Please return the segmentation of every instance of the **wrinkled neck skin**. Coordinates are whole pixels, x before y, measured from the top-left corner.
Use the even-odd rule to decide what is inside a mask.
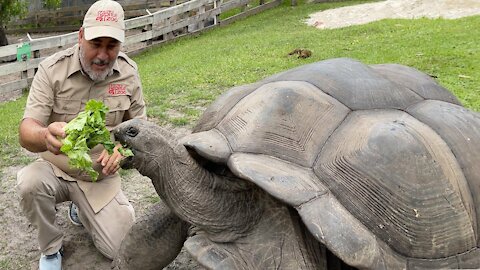
[[[172,141],[154,149],[144,160],[135,166],[140,173],[150,178],[158,194],[172,210],[182,219],[202,229],[212,241],[227,242],[232,241],[247,234],[260,218],[263,212],[263,206],[258,197],[260,193],[257,187],[250,185],[245,185],[241,179],[231,179],[209,172],[197,163],[188,153],[183,145],[177,145],[176,141]],[[243,183],[239,185],[234,184],[239,181]]]

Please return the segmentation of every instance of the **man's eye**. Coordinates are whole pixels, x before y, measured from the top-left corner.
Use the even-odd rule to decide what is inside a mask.
[[[110,44],[108,45],[108,49],[112,50],[117,48],[119,45],[114,43],[115,44]]]

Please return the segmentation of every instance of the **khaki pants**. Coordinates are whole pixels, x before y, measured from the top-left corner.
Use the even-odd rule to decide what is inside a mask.
[[[63,234],[61,230],[55,226],[56,204],[65,201],[72,201],[78,206],[80,218],[85,228],[92,237],[94,243],[98,250],[108,258],[113,259],[117,252],[124,237],[135,221],[134,210],[122,191],[118,192],[115,197],[103,208],[96,215],[90,206],[82,190],[79,189],[77,182],[67,181],[54,175],[51,165],[47,162],[38,160],[19,171],[17,175],[17,190],[21,199],[20,204],[27,218],[38,230],[38,238],[40,249],[43,254],[48,255],[56,253],[62,247]]]

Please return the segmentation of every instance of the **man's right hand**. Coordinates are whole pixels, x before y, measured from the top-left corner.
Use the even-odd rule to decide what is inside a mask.
[[[66,134],[65,133],[64,128],[67,123],[63,122],[53,122],[46,128],[44,137],[45,139],[45,143],[47,150],[55,154],[61,154],[60,149],[63,143],[60,140],[61,138],[65,138]]]
[[[26,118],[21,121],[19,132],[19,136],[20,144],[26,149],[32,152],[38,152],[49,151],[55,154],[59,154],[62,143],[60,140],[66,136],[64,129],[66,122],[54,122],[46,127],[43,124],[36,120],[31,118]]]

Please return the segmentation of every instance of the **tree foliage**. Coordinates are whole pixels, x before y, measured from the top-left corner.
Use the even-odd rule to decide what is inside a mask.
[[[23,17],[28,14],[29,1],[23,0],[0,0],[0,26],[5,26],[13,18],[17,16],[19,17]],[[63,0],[44,0],[43,3],[45,8],[56,8],[60,6]]]
[[[5,29],[4,29],[13,18],[17,17],[21,18],[25,17],[28,13],[28,6],[31,1],[21,0],[0,0],[0,46],[8,45],[8,41],[6,36]],[[46,9],[55,8],[59,7],[63,0],[43,0],[43,4]]]
[[[52,8],[56,8],[59,7],[62,2],[62,0],[44,0],[44,7],[48,8],[48,9]]]
[[[0,0],[0,27],[5,26],[10,20],[12,18],[16,16],[20,16],[21,17],[26,15],[28,11],[28,1],[22,0]]]

